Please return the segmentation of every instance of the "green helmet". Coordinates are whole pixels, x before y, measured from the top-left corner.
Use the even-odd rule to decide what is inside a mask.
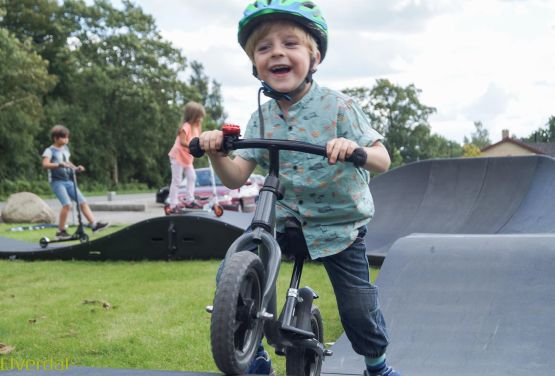
[[[316,4],[311,1],[295,0],[258,0],[253,3],[248,5],[244,12],[243,17],[239,22],[238,35],[238,40],[243,49],[252,31],[262,22],[269,20],[288,20],[299,24],[311,34],[316,39],[321,56],[321,60],[323,60],[327,51],[328,31],[327,23],[322,16],[320,9]]]

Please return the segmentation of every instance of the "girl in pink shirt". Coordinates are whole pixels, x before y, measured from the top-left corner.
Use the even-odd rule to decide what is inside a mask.
[[[189,152],[189,143],[192,138],[198,137],[201,131],[201,124],[205,114],[205,109],[200,103],[190,101],[185,106],[183,124],[179,129],[174,144],[169,153],[172,177],[169,194],[169,206],[173,212],[178,204],[178,188],[185,174],[186,178],[185,207],[192,208],[202,208],[194,199],[194,194],[196,178],[196,174],[193,165],[194,158]]]

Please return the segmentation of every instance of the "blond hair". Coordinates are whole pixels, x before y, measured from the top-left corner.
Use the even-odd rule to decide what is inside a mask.
[[[254,63],[254,51],[256,46],[260,41],[262,39],[268,35],[272,28],[277,27],[287,27],[292,29],[301,39],[301,43],[308,47],[311,57],[315,57],[318,50],[318,46],[316,41],[313,36],[302,27],[297,24],[297,23],[285,20],[278,20],[276,21],[265,22],[256,27],[249,37],[244,48],[250,60]]]
[[[205,117],[206,113],[205,109],[202,104],[193,101],[189,101],[185,106],[184,111],[183,122],[193,123],[199,120],[204,117]]]

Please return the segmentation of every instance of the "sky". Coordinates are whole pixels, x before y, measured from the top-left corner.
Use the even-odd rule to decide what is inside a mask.
[[[481,121],[489,133],[491,142],[500,141],[502,129],[508,129],[511,135],[525,137],[546,124],[550,116],[555,116],[555,1],[545,0],[316,0],[329,26],[329,46],[327,54],[314,77],[319,84],[337,90],[361,86],[371,88],[379,78],[385,78],[397,85],[406,86],[412,84],[420,90],[420,103],[436,108],[437,112],[429,118],[432,131],[458,143],[475,131],[474,122]],[[135,4],[154,17],[163,37],[181,50],[187,59],[202,62],[207,76],[221,83],[224,106],[228,116],[226,121],[244,126],[255,109],[258,83],[251,73],[251,63],[237,42],[237,24],[249,0],[230,0],[211,2],[204,0],[134,0]]]

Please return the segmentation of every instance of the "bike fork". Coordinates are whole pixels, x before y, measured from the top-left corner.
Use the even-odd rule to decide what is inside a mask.
[[[311,349],[321,356],[330,356],[334,353],[330,350],[325,349],[324,344],[319,342],[312,331],[311,322],[311,312],[313,300],[318,298],[316,292],[309,287],[298,288],[300,284],[300,279],[304,263],[304,258],[298,257],[295,262],[289,289],[288,290],[286,300],[281,319],[281,330],[292,335],[293,338],[289,337],[289,341],[296,346]],[[297,322],[293,322],[293,317],[296,317]]]

